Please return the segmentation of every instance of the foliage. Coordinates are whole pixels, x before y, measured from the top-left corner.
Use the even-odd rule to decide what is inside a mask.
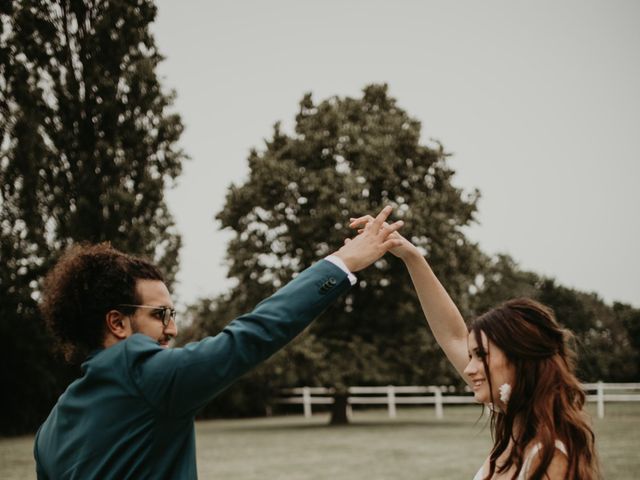
[[[575,334],[578,357],[577,373],[580,379],[587,381],[595,381],[602,380],[612,382],[637,381],[640,372],[638,362],[633,360],[637,355],[638,350],[634,350],[629,333],[616,314],[616,309],[604,303],[596,294],[582,292],[558,285],[552,280],[546,280],[540,285],[537,298],[554,309],[557,318]],[[635,309],[636,318],[640,314],[640,310]],[[632,311],[632,307],[626,306]]]
[[[154,71],[161,58],[148,27],[157,13],[152,1],[81,1],[25,0],[2,4],[0,42],[0,253],[3,266],[0,276],[0,329],[8,346],[2,353],[8,359],[19,359],[17,365],[3,360],[1,383],[12,395],[3,397],[1,432],[21,431],[36,426],[58,395],[63,378],[48,350],[48,338],[36,310],[40,279],[61,251],[74,242],[111,241],[115,247],[155,259],[172,280],[177,269],[180,240],[163,197],[165,188],[180,174],[184,153],[175,146],[183,129],[179,116],[169,111],[174,94],[163,92]]]
[[[618,302],[613,304],[613,310],[617,320],[622,324],[627,332],[631,346],[635,354],[627,360],[637,367],[638,371],[636,379],[640,379],[640,309]]]

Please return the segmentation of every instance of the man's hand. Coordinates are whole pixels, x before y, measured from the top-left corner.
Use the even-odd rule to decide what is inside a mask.
[[[396,240],[398,241],[397,245],[389,249],[391,253],[402,260],[406,260],[413,256],[422,256],[422,255],[415,246],[397,231],[394,231],[388,235],[388,240]],[[352,228],[357,229],[359,234],[364,233],[367,224],[371,224],[375,219],[370,215],[366,215],[358,218],[351,218],[349,226]],[[386,222],[382,226],[389,226]]]
[[[402,237],[398,238],[392,238],[391,235],[403,226],[403,221],[398,221],[390,225],[385,222],[393,209],[389,206],[385,206],[375,219],[370,216],[371,220],[362,228],[361,233],[354,238],[350,240],[345,241],[345,245],[335,253],[345,264],[350,271],[355,272],[362,270],[376,261],[392,248],[399,247],[402,243]]]

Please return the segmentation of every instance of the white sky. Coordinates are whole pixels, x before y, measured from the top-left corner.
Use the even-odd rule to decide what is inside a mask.
[[[454,154],[449,163],[457,172],[455,183],[467,189],[480,189],[479,221],[468,233],[488,253],[507,252],[524,268],[557,278],[561,284],[600,294],[607,301],[620,300],[640,306],[640,188],[640,1],[622,1],[392,1],[355,0],[185,1],[157,0],[159,15],[153,28],[160,51],[168,58],[158,69],[165,86],[177,90],[176,108],[187,127],[180,143],[192,158],[186,163],[177,187],[168,193],[168,200],[184,242],[176,301],[185,302],[224,291],[230,286],[224,260],[229,233],[220,232],[213,216],[222,208],[228,186],[246,179],[249,148],[261,148],[278,120],[290,131],[302,94],[311,91],[316,102],[334,95],[359,96],[365,84],[387,81],[391,94],[410,115],[422,121],[424,141],[435,138]]]

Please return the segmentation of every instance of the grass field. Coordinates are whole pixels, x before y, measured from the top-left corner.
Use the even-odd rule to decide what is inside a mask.
[[[479,407],[464,406],[460,407],[445,407],[445,419],[435,420],[432,408],[399,408],[396,420],[387,419],[385,410],[355,411],[352,425],[344,427],[328,427],[326,415],[316,415],[307,421],[301,416],[274,417],[258,419],[205,421],[197,423],[198,464],[200,478],[247,480],[268,479],[297,480],[339,479],[356,480],[399,479],[471,479],[489,451],[490,435],[483,418],[478,423]],[[640,479],[640,404],[606,404],[606,419],[593,421],[605,479]],[[0,478],[4,480],[35,478],[32,451],[33,436],[0,439]]]

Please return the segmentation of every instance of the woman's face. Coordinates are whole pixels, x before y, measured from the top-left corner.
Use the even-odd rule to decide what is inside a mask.
[[[474,332],[470,332],[468,339],[469,362],[464,372],[470,380],[476,401],[483,403],[492,403],[496,406],[500,407],[504,407],[505,403],[500,398],[500,387],[505,384],[509,384],[511,388],[514,386],[515,376],[515,369],[502,350],[487,338],[483,331],[481,337],[482,344],[478,345]],[[490,371],[493,394],[492,399],[488,379],[483,361],[485,357]]]

